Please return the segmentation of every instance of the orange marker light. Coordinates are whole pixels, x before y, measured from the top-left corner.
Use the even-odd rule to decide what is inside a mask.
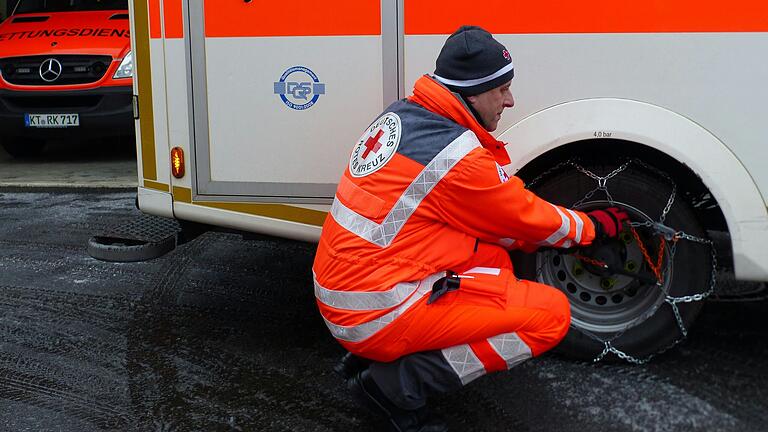
[[[184,176],[185,172],[184,154],[182,149],[179,147],[174,147],[171,151],[171,163],[172,175],[176,178],[181,178]]]

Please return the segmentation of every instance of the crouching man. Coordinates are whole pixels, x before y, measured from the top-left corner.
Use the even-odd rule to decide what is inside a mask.
[[[551,349],[566,335],[571,320],[567,298],[555,288],[515,277],[508,251],[515,248],[530,252],[540,246],[569,248],[589,245],[597,235],[616,235],[625,215],[616,209],[601,210],[589,215],[552,204],[527,191],[519,177],[509,177],[501,167],[510,163],[504,144],[489,134],[496,129],[503,111],[515,104],[510,88],[514,72],[510,53],[483,28],[463,26],[448,38],[438,57],[434,75],[419,78],[410,97],[392,104],[366,129],[354,147],[323,229],[313,267],[315,292],[320,311],[333,336],[350,352],[339,365],[354,396],[388,419],[397,431],[445,431],[446,426],[426,413],[428,395],[453,391],[487,373],[505,370]]]

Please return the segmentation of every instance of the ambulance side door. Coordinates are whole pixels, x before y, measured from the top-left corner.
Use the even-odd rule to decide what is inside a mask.
[[[398,86],[396,2],[337,0],[322,2],[301,1],[292,3],[236,0],[206,0],[202,2],[189,2],[190,46],[194,105],[194,164],[193,193],[196,199],[278,202],[326,203],[333,197],[336,185],[349,159],[350,151],[364,129],[381,111],[383,106],[397,98],[402,91]]]

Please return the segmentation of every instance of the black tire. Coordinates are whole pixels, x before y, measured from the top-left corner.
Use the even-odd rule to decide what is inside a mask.
[[[515,255],[516,269],[520,277],[535,280],[552,285],[564,292],[571,302],[572,318],[571,330],[557,350],[576,359],[595,359],[603,350],[606,344],[594,339],[611,340],[612,346],[638,359],[644,359],[667,348],[683,336],[671,306],[664,302],[665,294],[662,289],[654,284],[619,275],[599,275],[594,267],[583,266],[584,262],[570,255],[549,250],[527,255]],[[607,185],[613,200],[626,208],[634,221],[640,221],[645,217],[658,221],[673,189],[670,181],[649,169],[636,164],[630,164],[628,168],[608,181]],[[665,264],[668,268],[663,285],[671,297],[679,297],[704,292],[709,288],[711,269],[711,254],[709,246],[688,241],[678,241],[672,262],[668,243],[665,255]],[[584,202],[573,207],[598,185],[596,181],[570,165],[532,185],[531,190],[544,199],[567,207],[588,210],[608,206],[605,193],[600,190]],[[704,233],[689,205],[682,200],[679,193],[665,220],[665,225],[698,237],[704,237]],[[653,274],[630,232],[625,232],[624,241],[615,243],[616,256],[623,257],[622,265],[628,266],[629,261],[638,261],[639,272],[649,275]],[[677,304],[685,327],[690,328],[702,306],[701,301]],[[647,228],[637,228],[651,256],[655,259],[660,243],[659,237]],[[618,166],[584,166],[598,176],[605,176]],[[616,283],[608,289],[611,279]]]
[[[45,141],[41,140],[27,139],[23,140],[18,138],[10,138],[0,137],[0,144],[8,154],[15,158],[21,159],[34,157],[39,155],[43,150],[45,146]]]
[[[176,236],[174,235],[155,242],[146,241],[104,236],[95,236],[90,238],[87,245],[87,250],[90,256],[98,260],[114,262],[132,262],[145,261],[157,258],[173,250],[176,246]]]

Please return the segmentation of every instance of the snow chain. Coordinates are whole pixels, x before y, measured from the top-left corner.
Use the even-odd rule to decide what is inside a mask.
[[[619,174],[632,164],[640,166],[665,179],[673,187],[670,196],[657,222],[647,221],[630,223],[631,230],[636,239],[648,266],[653,270],[659,282],[656,284],[665,296],[664,302],[657,305],[644,314],[636,318],[606,341],[587,330],[574,328],[604,346],[603,350],[592,361],[599,362],[610,353],[627,362],[640,365],[648,363],[654,357],[667,351],[687,338],[688,332],[679,310],[678,304],[702,301],[713,294],[717,280],[716,275],[717,259],[714,245],[711,240],[698,237],[665,226],[664,222],[674,203],[677,191],[677,186],[670,176],[638,159],[630,159],[607,175],[601,177],[591,172],[573,160],[562,162],[544,172],[528,183],[527,187],[530,188],[542,179],[565,166],[571,166],[597,182],[596,188],[590,191],[581,199],[572,205],[571,208],[578,207],[599,192],[603,192],[611,205],[616,204],[608,189],[608,181]],[[712,261],[710,281],[706,291],[697,294],[680,297],[671,296],[662,284],[669,266],[663,266],[662,256],[665,242],[670,243],[669,263],[673,263],[677,244],[679,240],[684,240],[709,245]],[[662,304],[668,304],[672,308],[681,336],[659,351],[644,358],[637,358],[613,346],[613,342],[619,338],[630,328],[646,320],[655,314]],[[654,263],[635,230],[640,227],[652,228],[661,238],[661,248],[656,262]],[[537,268],[537,277],[542,278],[543,267]]]

